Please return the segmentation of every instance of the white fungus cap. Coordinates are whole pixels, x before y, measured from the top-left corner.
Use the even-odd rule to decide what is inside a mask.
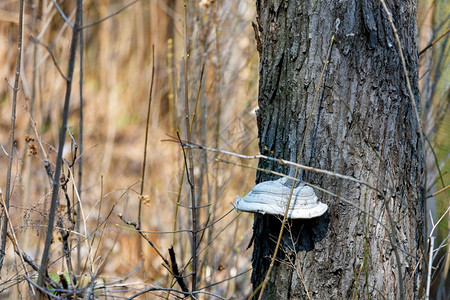
[[[239,211],[251,212],[255,213],[279,215],[284,216],[287,203],[290,195],[291,187],[284,185],[287,181],[285,177],[274,181],[267,181],[257,184],[244,198],[236,197],[235,208]],[[287,217],[293,219],[309,219],[321,216],[327,211],[328,207],[326,204],[319,202],[312,187],[301,185],[294,189]]]

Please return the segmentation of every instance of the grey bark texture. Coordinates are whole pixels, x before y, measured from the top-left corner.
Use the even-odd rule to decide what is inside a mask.
[[[257,117],[260,153],[297,162],[303,138],[306,134],[305,148],[301,160],[302,164],[332,171],[364,180],[377,187],[378,191],[353,182],[315,173],[300,172],[300,178],[354,203],[359,209],[337,198],[316,190],[319,200],[328,204],[328,212],[322,217],[309,220],[288,220],[278,257],[262,299],[414,299],[419,297],[423,254],[424,153],[418,131],[418,126],[408,93],[395,39],[386,15],[378,0],[344,1],[308,0],[304,1],[258,0],[257,5],[257,43],[260,54],[260,80]],[[387,0],[387,5],[391,12],[401,40],[417,105],[419,100],[416,13],[416,2]],[[255,214],[252,282],[255,288],[263,281],[268,269],[281,223],[277,217]],[[261,160],[258,167],[294,175],[294,170],[274,162]],[[333,34],[335,38],[323,83],[318,84]],[[256,182],[277,179],[272,175],[259,171]],[[314,112],[309,128],[305,128],[311,108]],[[312,105],[317,88],[319,93],[316,104]],[[393,227],[388,212],[392,215]],[[377,220],[362,211],[370,213]]]

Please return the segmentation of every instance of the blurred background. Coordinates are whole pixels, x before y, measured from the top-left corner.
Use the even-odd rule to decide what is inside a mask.
[[[180,270],[188,265],[191,258],[191,218],[190,185],[185,175],[185,158],[181,147],[172,138],[187,139],[186,114],[192,124],[190,141],[197,144],[247,155],[258,155],[256,117],[258,80],[258,56],[251,22],[255,20],[255,1],[205,0],[191,1],[169,0],[85,0],[83,6],[82,69],[80,52],[77,54],[70,106],[69,129],[64,150],[65,165],[62,170],[68,180],[66,194],[60,193],[60,206],[49,265],[51,276],[57,277],[59,272],[70,278],[75,275],[81,287],[97,281],[96,296],[123,298],[149,287],[178,288],[155,250],[130,226],[117,216],[137,222],[141,205],[141,227],[165,257],[172,244]],[[61,12],[74,24],[76,0],[25,0],[22,64],[17,107],[10,213],[20,248],[39,264],[43,249],[51,191],[45,160],[49,160],[54,171],[66,84],[67,68],[72,31]],[[204,228],[199,235],[199,288],[226,298],[242,299],[250,294],[251,250],[246,248],[251,239],[253,218],[250,214],[240,214],[232,209],[236,195],[244,196],[254,184],[256,159],[244,159],[209,151],[193,150],[193,173],[200,228]],[[448,33],[450,8],[444,1],[420,0],[418,4],[419,49],[423,49],[439,37],[443,37],[420,56],[422,118],[425,130],[436,155],[428,148],[427,155],[429,194],[440,190],[448,184],[450,143],[449,90],[450,84]],[[0,87],[0,187],[5,191],[13,90],[17,56],[19,3],[15,0],[1,0],[0,5],[0,76],[3,80]],[[434,287],[437,294],[441,277],[448,273],[449,263],[445,256],[448,233],[448,211],[450,195],[448,190],[428,199],[434,222],[444,215],[434,233],[443,247],[437,255]],[[10,299],[28,298],[22,263],[8,240],[4,265],[1,271],[0,292]],[[74,271],[71,275],[63,251],[64,233],[69,233],[68,239]],[[171,298],[166,292],[155,292],[142,297],[162,296]],[[146,117],[152,85],[151,108],[148,123]],[[145,138],[148,124],[148,142],[145,154]],[[145,156],[145,178],[141,181]],[[435,165],[440,164],[441,177]],[[189,266],[183,274],[191,272]]]

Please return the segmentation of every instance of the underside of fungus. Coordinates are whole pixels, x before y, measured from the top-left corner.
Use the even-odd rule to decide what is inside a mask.
[[[235,208],[239,211],[251,212],[255,213],[279,215],[283,216],[289,199],[291,187],[287,182],[286,178],[282,178],[274,181],[267,181],[257,184],[245,197],[241,198],[237,195],[236,199]],[[319,202],[312,187],[301,185],[294,188],[287,217],[293,219],[309,219],[321,216],[327,211],[328,207],[326,204]]]

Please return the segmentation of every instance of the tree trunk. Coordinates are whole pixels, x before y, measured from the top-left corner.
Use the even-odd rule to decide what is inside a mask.
[[[264,294],[264,299],[411,299],[418,298],[421,279],[423,253],[424,153],[419,134],[419,128],[408,92],[396,41],[386,14],[378,0],[346,1],[302,1],[258,0],[257,4],[260,62],[259,110],[257,114],[260,153],[298,162],[302,141],[306,141],[300,163],[354,177],[367,182],[376,187],[378,191],[364,185],[330,176],[300,171],[298,178],[342,197],[341,199],[316,189],[320,201],[328,204],[329,210],[324,216],[309,220],[288,220],[276,263]],[[401,1],[387,0],[387,4],[401,40],[415,100],[419,102],[416,12],[415,1]],[[255,214],[252,282],[255,288],[261,284],[267,272],[281,225],[278,217]],[[294,175],[294,169],[269,161],[261,160],[258,167]],[[334,40],[328,65],[321,82],[321,75],[333,35]],[[277,179],[273,175],[259,171],[256,182]],[[312,109],[313,114],[308,129],[305,124]],[[347,199],[359,208],[341,200]],[[312,104],[317,92],[317,101]]]

